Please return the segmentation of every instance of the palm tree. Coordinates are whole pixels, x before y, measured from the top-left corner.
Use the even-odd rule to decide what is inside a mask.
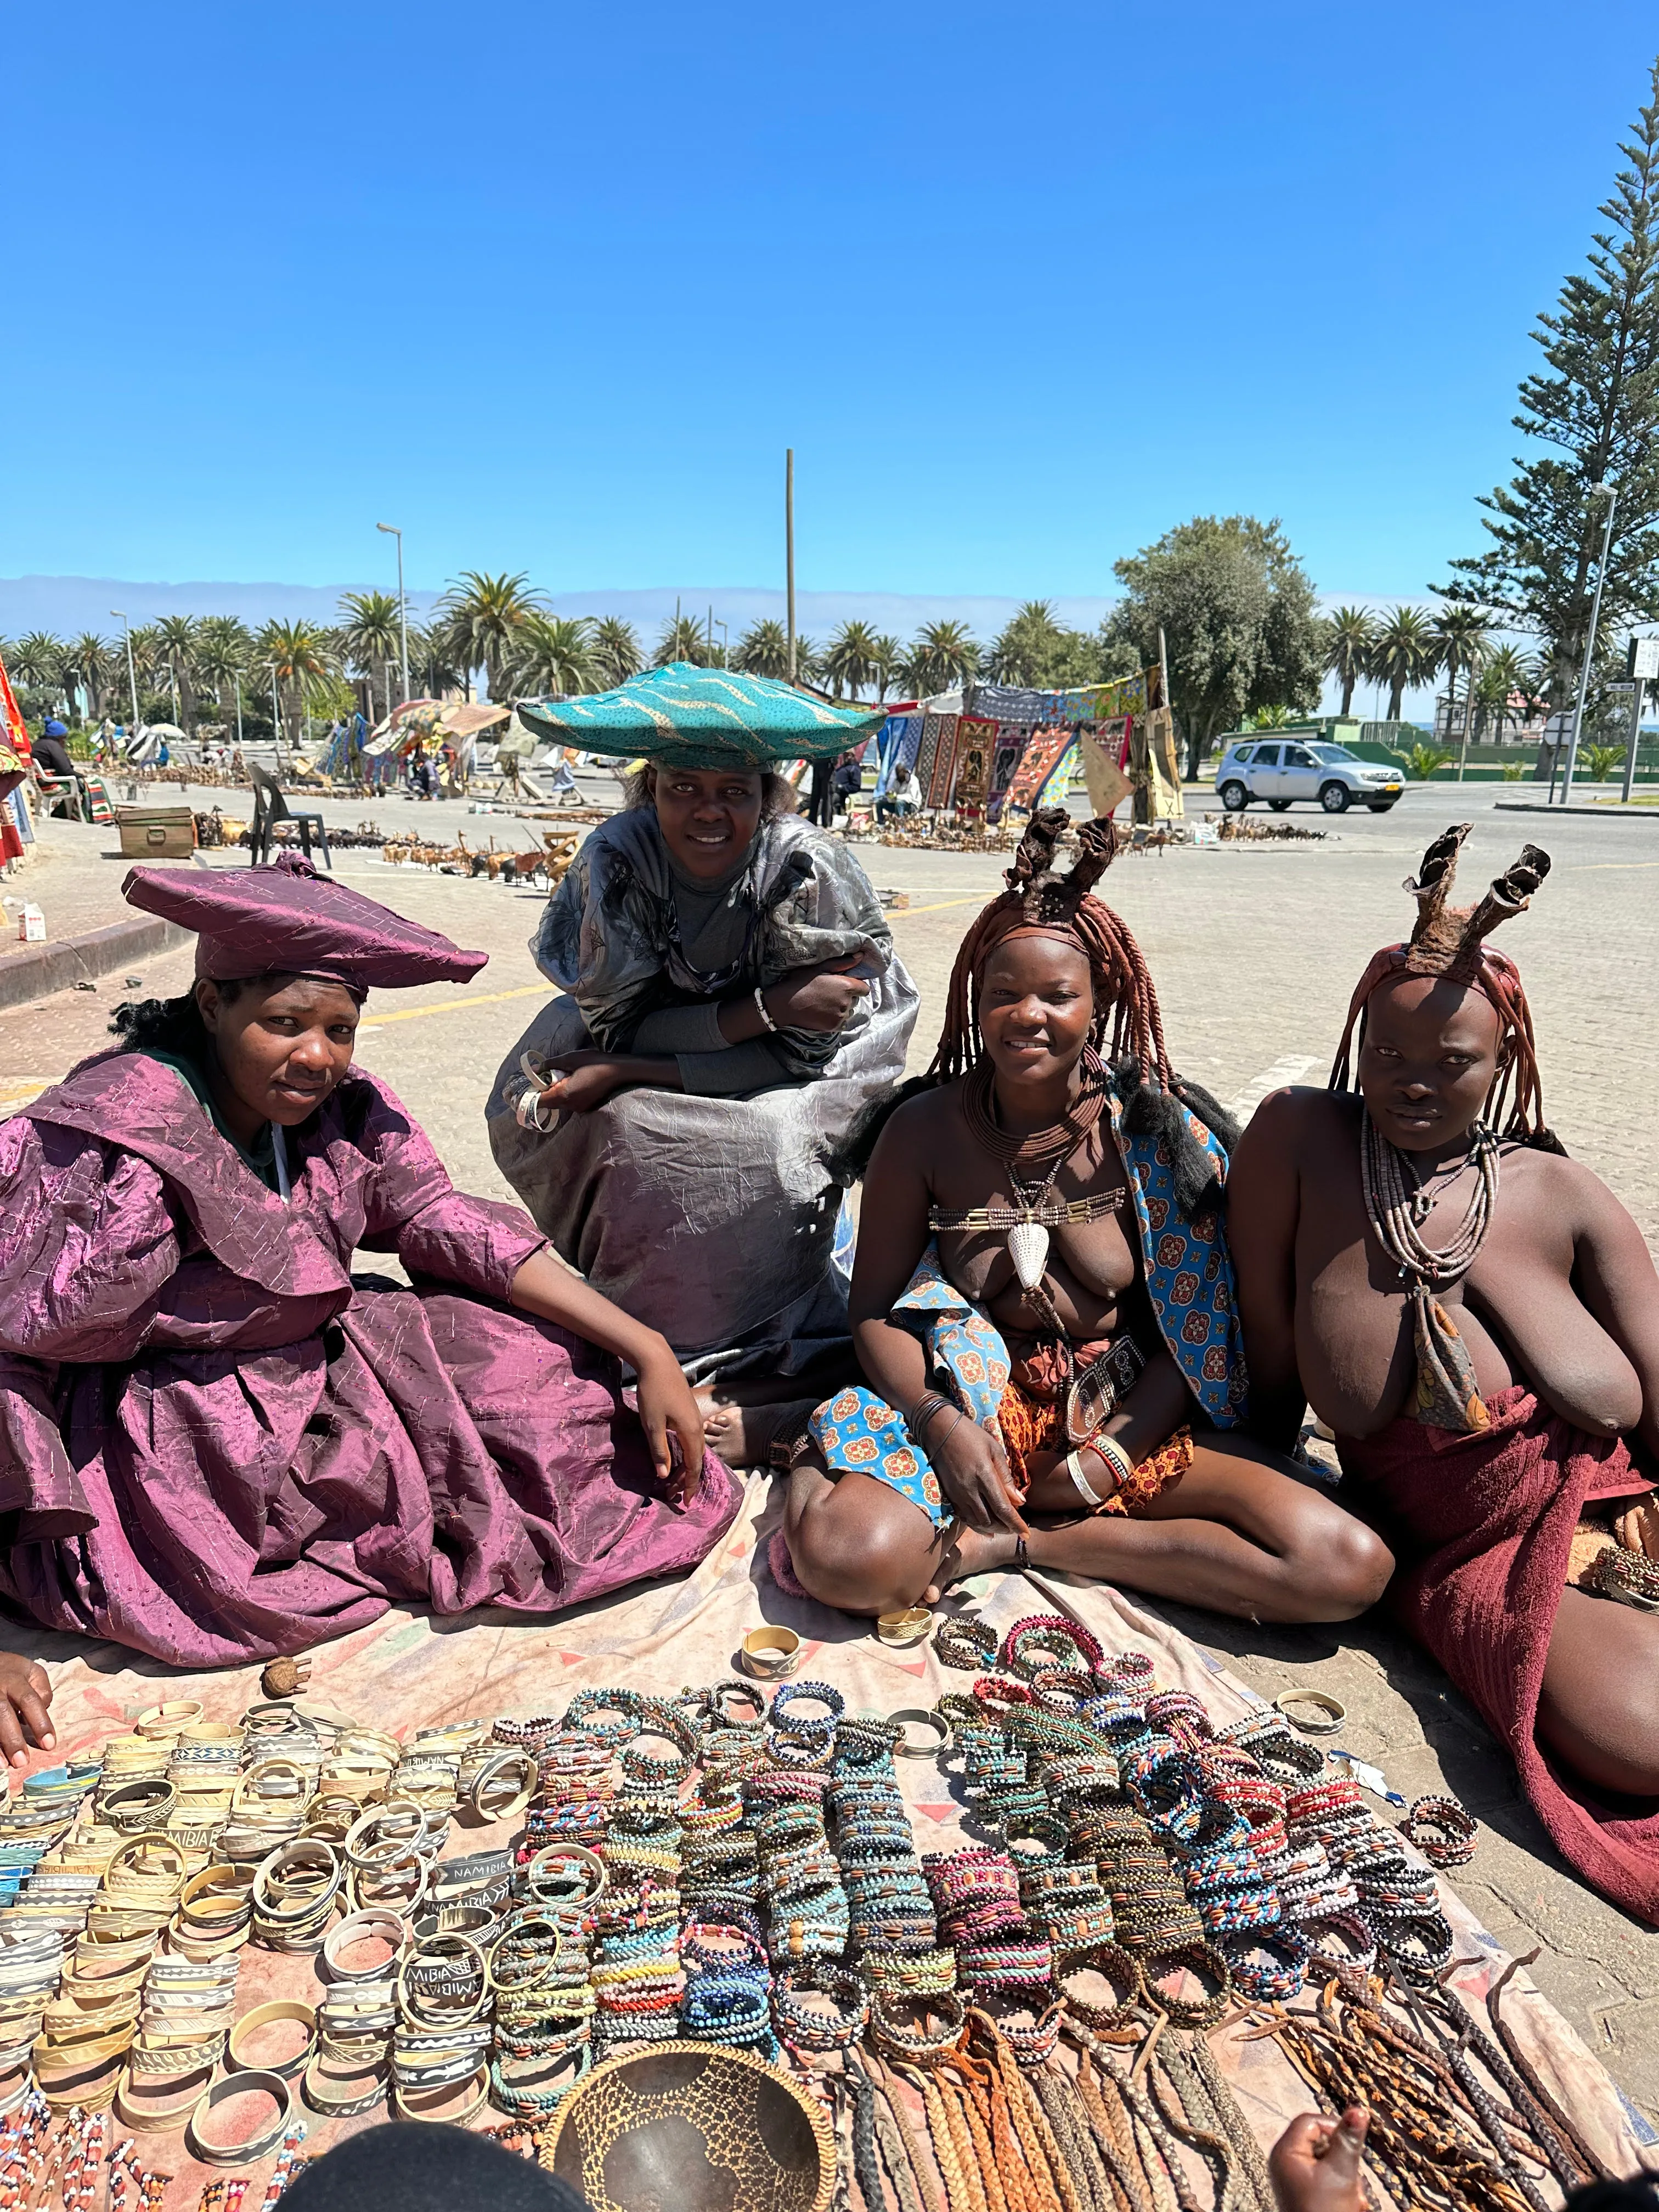
[[[1497,721],[1497,743],[1503,744],[1508,721],[1522,718],[1510,702],[1515,695],[1525,693],[1528,674],[1524,656],[1515,645],[1504,645],[1489,654],[1483,663],[1477,688],[1477,738],[1483,736],[1489,719]]]
[[[864,684],[872,680],[878,638],[866,623],[854,619],[843,623],[832,638],[823,657],[823,672],[836,697],[840,698],[844,688],[856,699]]]
[[[708,665],[711,659],[705,627],[694,617],[682,614],[664,627],[653,656],[653,665],[660,667],[678,662],[700,666]]]
[[[910,647],[904,667],[905,680],[918,696],[930,696],[964,684],[978,672],[980,650],[966,625],[951,618],[922,625]]]
[[[64,685],[63,670],[69,652],[63,641],[52,635],[36,630],[21,636],[12,647],[9,663],[11,675],[21,686],[46,691],[54,702],[62,696]]]
[[[1439,663],[1439,647],[1428,617],[1421,609],[1401,604],[1378,630],[1369,673],[1374,679],[1389,684],[1389,720],[1400,721],[1404,692],[1428,680]]]
[[[513,657],[503,671],[517,696],[568,696],[597,689],[591,623],[586,618],[563,618],[535,611],[526,616],[517,633]]]
[[[455,660],[466,672],[482,665],[491,700],[495,700],[504,668],[511,659],[519,631],[526,617],[544,605],[539,596],[528,590],[526,575],[467,571],[453,584],[436,610]]]
[[[187,616],[177,615],[161,618],[155,625],[157,664],[166,668],[171,678],[182,725],[187,736],[194,739],[197,725],[195,660],[199,644],[198,620]]]
[[[995,684],[1043,689],[1049,673],[1049,663],[1063,643],[1063,634],[1056,620],[1053,604],[1043,599],[1024,603],[990,647],[985,658],[985,672]]]
[[[237,727],[240,688],[252,650],[252,638],[244,624],[234,616],[211,616],[201,621],[195,669],[202,682],[214,688],[220,720],[228,732]]]
[[[1335,676],[1342,686],[1340,713],[1345,719],[1351,715],[1353,694],[1358,684],[1370,675],[1378,629],[1370,611],[1354,605],[1344,605],[1336,610],[1325,624],[1324,672]]]
[[[1451,731],[1455,707],[1457,676],[1462,672],[1472,672],[1485,655],[1488,643],[1487,616],[1478,606],[1455,601],[1440,608],[1434,619],[1433,632],[1439,665],[1446,670],[1448,679],[1448,732]]]
[[[63,671],[64,679],[72,690],[77,685],[86,692],[88,720],[96,721],[102,716],[105,684],[118,671],[119,651],[111,641],[94,633],[82,633],[66,648]]]
[[[798,634],[795,641],[795,676],[798,682],[807,683],[822,674],[823,656],[816,642],[803,634]]]
[[[645,664],[639,639],[632,625],[624,619],[617,617],[601,618],[592,625],[591,653],[598,688],[607,689],[618,687],[640,672]]]
[[[362,674],[368,690],[369,721],[375,721],[374,688],[377,677],[380,686],[383,713],[389,713],[392,704],[391,668],[402,663],[402,627],[399,606],[395,595],[379,591],[343,594],[339,603],[338,647],[347,665]]]
[[[878,702],[884,702],[895,684],[903,656],[903,649],[900,641],[890,634],[879,634],[873,639],[871,657],[871,677]]]
[[[464,688],[467,672],[459,664],[447,623],[439,620],[428,626],[411,626],[408,635],[411,684],[416,696],[435,699]]]
[[[761,618],[753,623],[740,638],[733,655],[733,666],[742,672],[777,681],[787,680],[789,673],[788,641],[784,623],[772,618]]]
[[[274,675],[278,689],[284,725],[290,746],[299,745],[307,691],[329,680],[336,672],[335,648],[330,632],[302,618],[292,621],[268,621],[255,641],[256,665]]]

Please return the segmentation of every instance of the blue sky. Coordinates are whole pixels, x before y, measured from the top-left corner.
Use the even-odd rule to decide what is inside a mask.
[[[1111,562],[1197,511],[1278,514],[1322,592],[1418,595],[1479,538],[1474,496],[1507,473],[1531,321],[1581,258],[1659,36],[1635,4],[1249,5],[773,4],[445,5],[287,0],[282,8],[83,3],[9,11],[3,110],[11,145],[0,233],[9,327],[0,363],[0,574],[391,581],[380,518],[405,526],[410,586],[437,588],[464,567],[525,568],[548,591],[780,584],[782,450],[797,447],[799,581],[822,592],[1096,598],[1112,592]]]

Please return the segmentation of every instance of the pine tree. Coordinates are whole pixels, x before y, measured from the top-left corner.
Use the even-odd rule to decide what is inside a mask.
[[[1620,150],[1627,163],[1599,211],[1610,227],[1595,234],[1586,270],[1565,280],[1555,313],[1540,314],[1535,335],[1548,368],[1522,381],[1515,426],[1554,451],[1516,462],[1517,476],[1480,501],[1493,544],[1480,556],[1455,561],[1445,597],[1478,605],[1543,641],[1560,703],[1575,684],[1585,644],[1606,509],[1591,488],[1604,483],[1617,488],[1617,504],[1598,634],[1611,638],[1632,623],[1659,618],[1659,62],[1650,71],[1650,100]]]

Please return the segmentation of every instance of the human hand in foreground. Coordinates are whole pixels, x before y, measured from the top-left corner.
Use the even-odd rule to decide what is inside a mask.
[[[50,1680],[43,1667],[14,1652],[0,1652],[0,1751],[9,1763],[21,1767],[30,1763],[25,1730],[42,1749],[52,1749],[56,1741],[48,1713],[52,1694]]]
[[[828,1034],[842,1029],[860,999],[869,996],[869,981],[851,973],[864,956],[850,954],[823,966],[792,969],[762,993],[766,1010],[776,1027]]]
[[[690,1387],[665,1340],[659,1350],[645,1352],[637,1363],[637,1406],[659,1478],[680,1504],[688,1504],[698,1495],[702,1476],[704,1453],[704,1422]],[[679,1447],[679,1465],[676,1467],[670,1434]]]
[[[969,1527],[983,1534],[1000,1530],[1023,1535],[1027,1531],[1011,1483],[1000,1441],[964,1413],[954,1419],[960,1409],[949,1407],[935,1412],[921,1430],[922,1445],[938,1476],[946,1499]]]
[[[1280,2212],[1364,2212],[1365,2198],[1361,2176],[1361,2159],[1370,2114],[1364,2106],[1350,2106],[1337,2122],[1310,2112],[1293,2119],[1269,2154],[1268,2166]]]

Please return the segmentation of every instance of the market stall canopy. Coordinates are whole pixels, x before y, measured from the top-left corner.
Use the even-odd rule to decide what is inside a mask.
[[[672,765],[762,768],[781,758],[830,758],[859,745],[873,734],[886,715],[883,707],[848,708],[831,705],[782,682],[678,662],[639,675],[615,690],[581,696],[520,702],[517,711],[524,725],[536,734],[614,757],[645,757]]]
[[[509,707],[421,699],[399,703],[377,727],[362,749],[366,756],[379,757],[402,750],[416,738],[430,740],[448,737],[459,740],[476,738],[479,733],[510,719]]]

